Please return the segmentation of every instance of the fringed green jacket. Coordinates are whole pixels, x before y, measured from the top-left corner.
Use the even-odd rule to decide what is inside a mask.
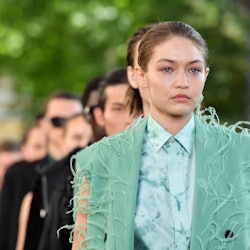
[[[207,122],[200,117],[195,116],[196,132],[196,156],[195,187],[193,205],[191,244],[190,250],[214,250],[218,249],[235,250],[241,250],[250,249],[250,136],[243,131],[237,133],[232,129],[219,125],[215,122]],[[74,201],[74,219],[78,213],[88,213],[87,230],[85,237],[86,249],[130,250],[134,249],[134,221],[137,192],[139,169],[141,165],[141,155],[143,139],[147,119],[140,118],[137,122],[120,134],[106,138],[81,151],[75,156],[76,162],[76,171],[73,185],[75,190]],[[90,187],[89,197],[81,197],[80,192],[83,175],[87,180]],[[84,199],[88,200],[88,207],[78,207],[79,202]]]

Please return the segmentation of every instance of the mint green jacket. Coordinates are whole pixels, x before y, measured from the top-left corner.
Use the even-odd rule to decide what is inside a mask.
[[[196,132],[196,157],[195,186],[193,206],[192,227],[191,243],[190,250],[217,249],[239,250],[250,249],[250,137],[245,133],[240,134],[220,125],[209,125],[195,116]],[[134,249],[134,220],[136,204],[139,169],[141,165],[141,157],[144,133],[147,119],[140,118],[137,122],[121,133],[104,139],[81,151],[75,156],[76,162],[76,172],[74,182],[75,193],[74,198],[74,219],[78,212],[88,213],[87,233],[86,235],[87,249],[130,250]],[[83,175],[87,179],[90,186],[90,197],[81,197],[80,190]],[[79,199],[88,199],[88,208],[78,207]]]

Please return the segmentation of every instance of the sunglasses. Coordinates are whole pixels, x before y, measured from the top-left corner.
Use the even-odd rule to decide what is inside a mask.
[[[58,128],[63,126],[65,124],[66,120],[66,118],[62,117],[51,117],[53,118],[48,118],[48,122],[49,120],[54,127],[58,127]]]

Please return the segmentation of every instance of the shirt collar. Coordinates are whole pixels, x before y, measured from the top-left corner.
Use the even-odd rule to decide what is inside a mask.
[[[195,144],[195,126],[194,115],[192,115],[192,116],[188,122],[180,132],[175,136],[176,140],[178,140],[188,153],[190,154]]]
[[[163,145],[173,136],[166,130],[149,114],[147,124],[146,130],[147,138],[151,143],[153,147],[158,152]],[[182,130],[176,135],[174,137],[183,147],[188,153],[191,153],[195,140],[195,126],[194,115],[192,115],[192,116],[188,122]]]

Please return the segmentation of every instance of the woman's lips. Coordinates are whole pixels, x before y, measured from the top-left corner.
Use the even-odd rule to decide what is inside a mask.
[[[178,94],[174,96],[173,95],[173,99],[179,102],[185,102],[189,100],[190,98],[188,95],[184,94]]]

